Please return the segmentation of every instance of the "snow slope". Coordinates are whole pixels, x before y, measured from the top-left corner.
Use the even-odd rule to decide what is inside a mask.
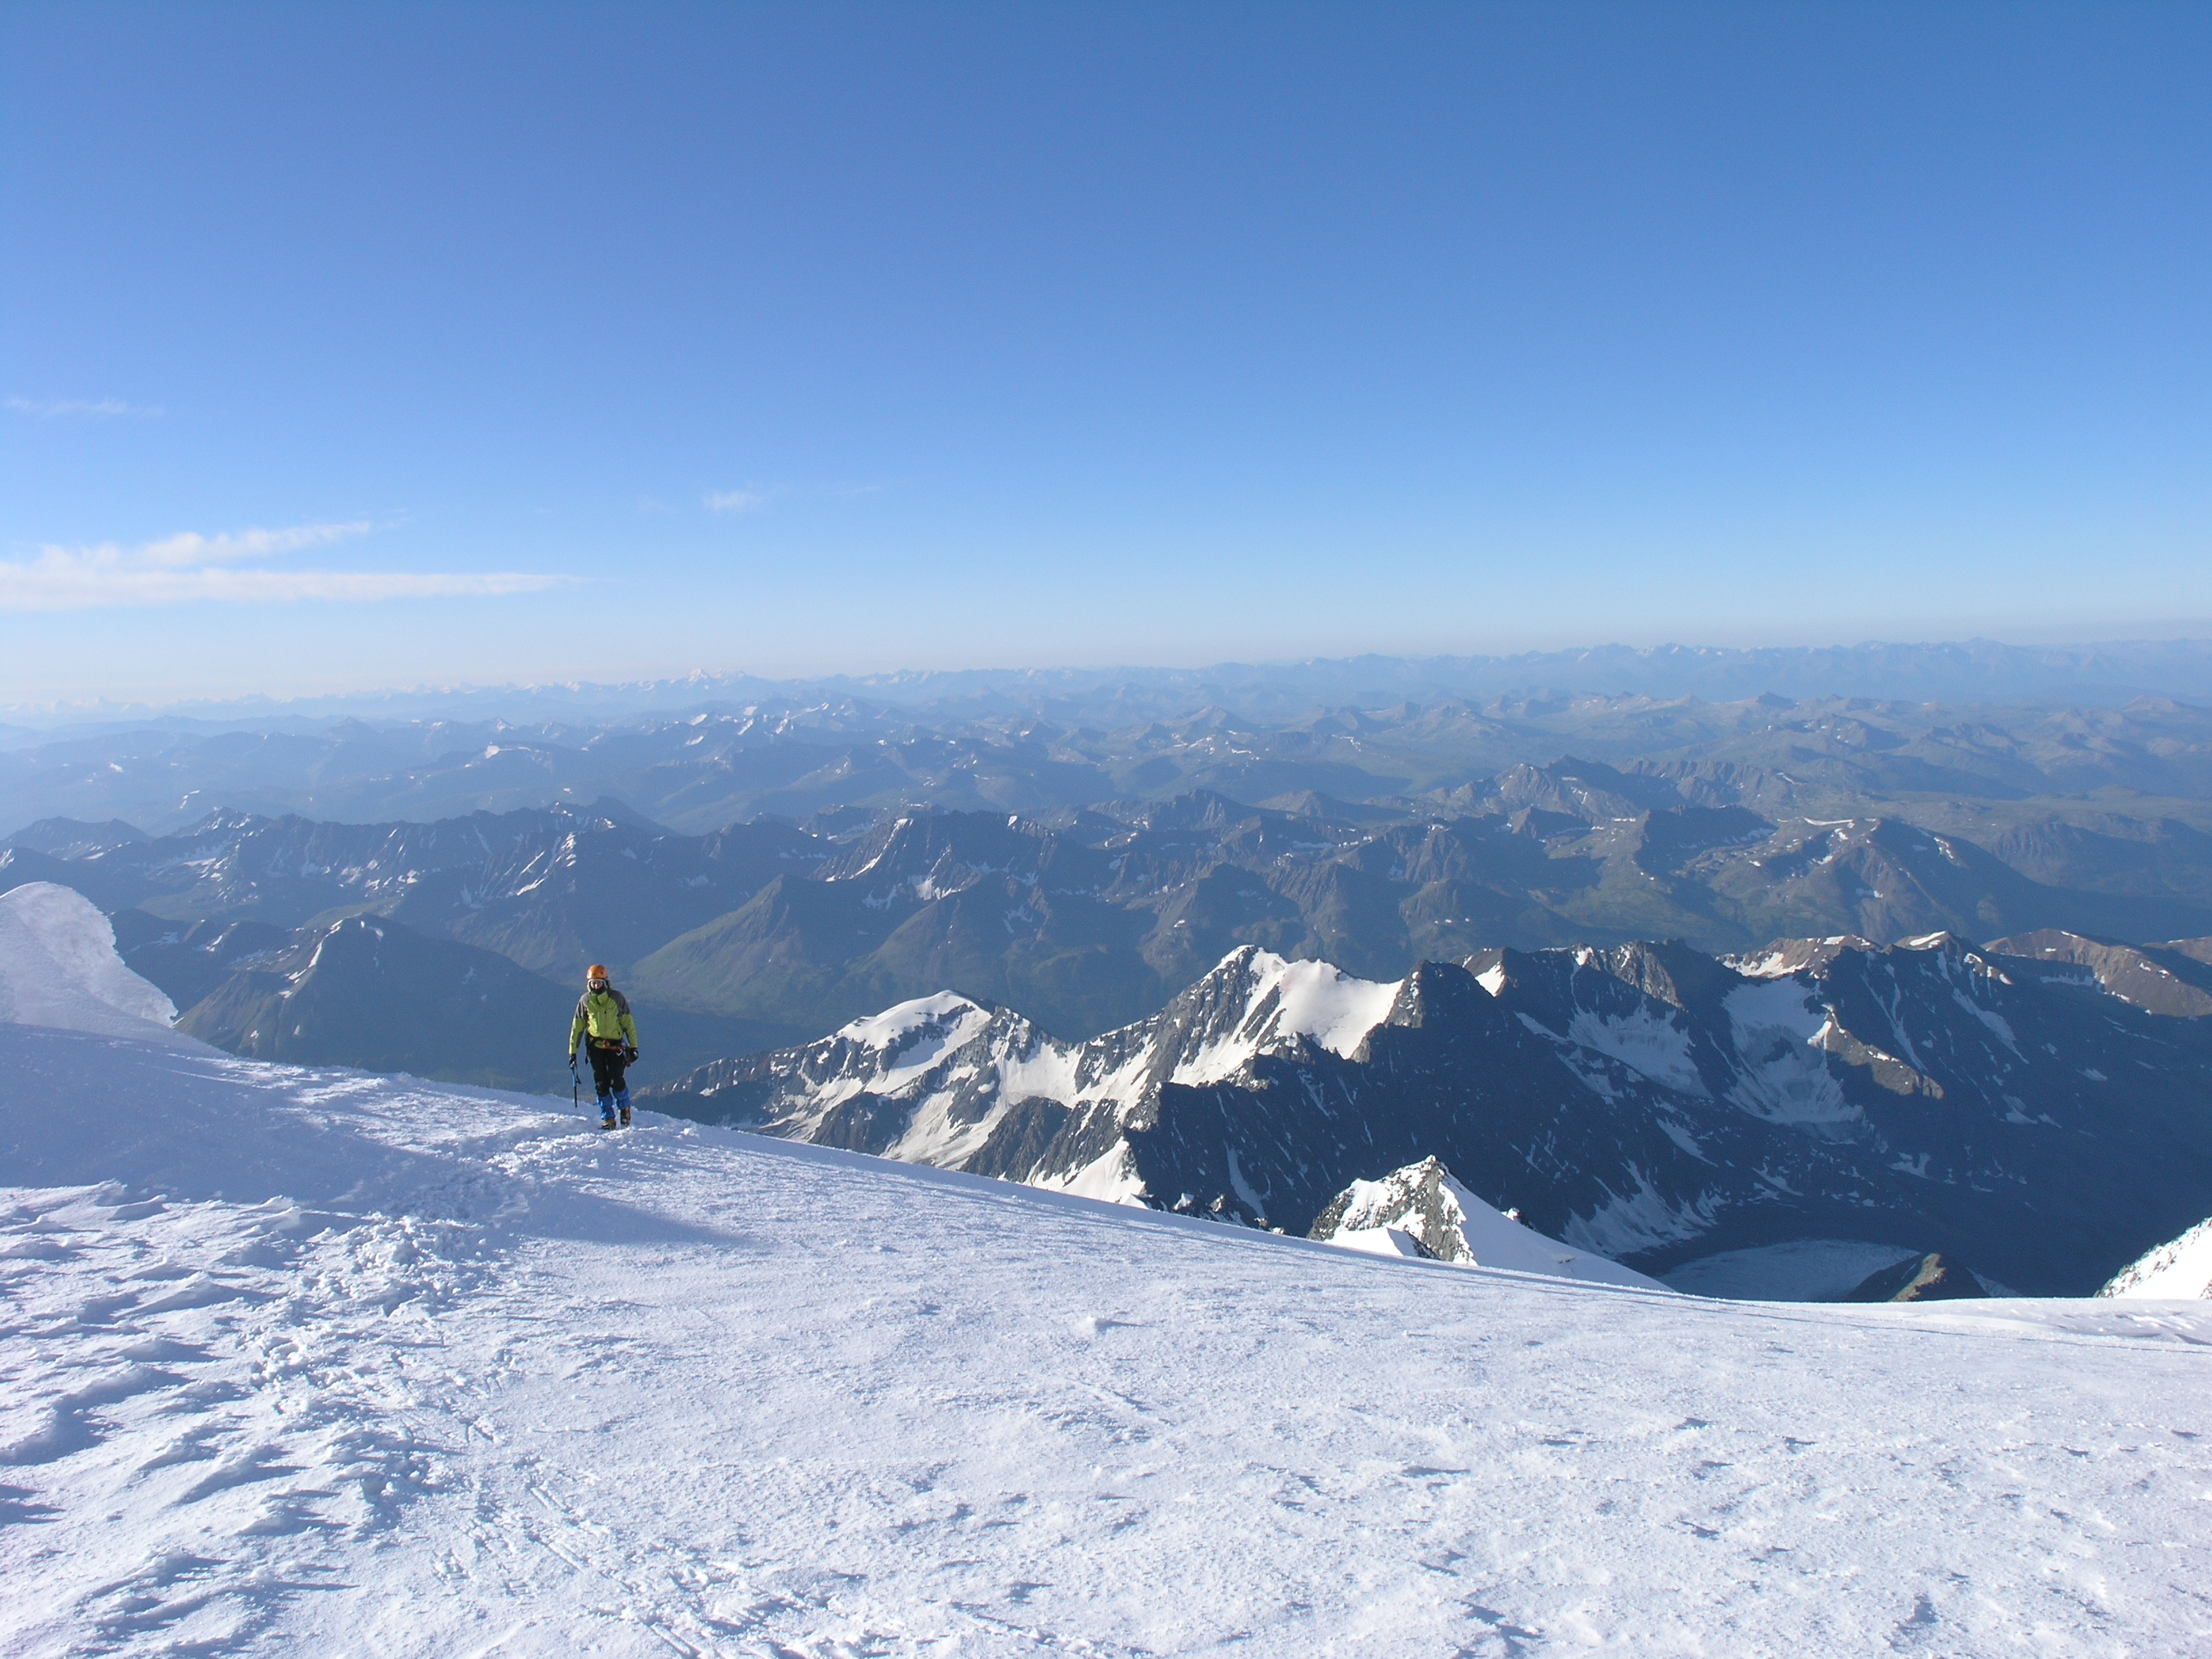
[[[2156,1299],[2212,1299],[2212,1219],[2207,1219],[2167,1243],[2151,1251],[2115,1276],[2099,1293],[2100,1297]]]
[[[1996,1302],[1844,1309],[1739,1304],[1402,1261],[643,1115],[639,1131],[605,1137],[550,1102],[359,1073],[276,1067],[143,1038],[0,1025],[0,1652],[380,1655],[1364,1655],[2193,1652],[2212,1644],[2200,1566],[2212,1546],[2212,1309],[2194,1304]]]
[[[0,894],[0,1018],[15,1023],[155,1039],[200,1047],[191,1040],[168,1032],[178,1012],[165,994],[127,968],[115,953],[112,927],[100,910],[75,890],[37,881]]]

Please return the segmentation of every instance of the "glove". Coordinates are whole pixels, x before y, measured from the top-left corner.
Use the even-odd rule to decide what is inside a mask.
[[[570,1069],[575,1070],[578,1057],[576,1052],[572,1050],[567,1055],[567,1064]]]
[[[625,1064],[634,1064],[639,1060],[639,1049],[634,1046],[625,1048],[624,1055]]]

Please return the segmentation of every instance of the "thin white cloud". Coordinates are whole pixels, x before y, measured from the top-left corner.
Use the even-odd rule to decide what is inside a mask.
[[[8,409],[40,420],[67,416],[158,418],[165,412],[161,406],[135,404],[116,398],[38,400],[13,395],[3,401]]]
[[[0,610],[43,611],[173,605],[200,600],[259,603],[319,600],[361,602],[422,597],[511,595],[566,585],[568,577],[530,573],[442,573],[293,570],[234,567],[366,534],[372,526],[364,521],[204,535],[187,532],[131,548],[111,544],[75,548],[48,544],[29,561],[0,562]]]
[[[367,520],[267,530],[257,529],[207,536],[185,532],[135,549],[135,556],[148,565],[167,568],[196,568],[276,556],[367,534],[374,526]],[[103,552],[121,550],[105,548],[89,550]]]
[[[716,513],[754,511],[764,507],[769,498],[768,492],[758,490],[714,490],[707,492],[702,500],[709,510]]]

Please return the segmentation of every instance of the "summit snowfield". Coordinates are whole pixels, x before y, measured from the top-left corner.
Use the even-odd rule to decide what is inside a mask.
[[[559,1101],[248,1060],[176,1041],[127,978],[91,971],[1,1031],[0,1652],[356,1655],[1279,1655],[2185,1653],[2212,1644],[2200,1567],[2212,1545],[2212,1306],[2130,1300],[1820,1307],[1732,1304],[1358,1251],[643,1114],[637,1131],[603,1136]],[[34,893],[0,900],[0,949],[39,927],[55,961],[99,963],[91,921]]]

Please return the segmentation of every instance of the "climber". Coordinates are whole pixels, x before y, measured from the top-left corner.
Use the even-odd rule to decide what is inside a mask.
[[[631,1109],[625,1079],[626,1068],[639,1059],[636,1028],[627,999],[611,985],[606,967],[595,963],[588,969],[587,989],[576,1006],[568,1044],[568,1065],[574,1069],[580,1043],[586,1045],[597,1097],[602,1114],[601,1129],[609,1130],[631,1125]]]

